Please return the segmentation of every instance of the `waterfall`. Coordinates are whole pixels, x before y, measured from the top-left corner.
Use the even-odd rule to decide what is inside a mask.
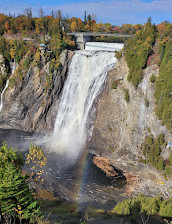
[[[8,87],[9,83],[9,79],[11,78],[9,78],[6,83],[5,87],[2,92],[1,94],[1,98],[0,109],[0,113],[2,111],[3,107],[3,96],[5,92]],[[14,61],[12,68],[12,74],[11,77],[14,73],[16,68],[16,64]]]
[[[124,45],[123,43],[112,43],[96,42],[87,42],[85,48],[85,49],[89,50],[98,51],[105,51],[114,52],[115,50],[118,51],[122,49]]]
[[[9,78],[6,83],[5,88],[3,90],[1,94],[1,98],[0,111],[1,113],[3,106],[3,97],[4,93],[8,87],[9,83]]]
[[[72,59],[69,70],[67,79],[65,83],[60,103],[58,109],[53,133],[48,142],[48,146],[52,151],[64,153],[72,160],[76,160],[86,142],[89,119],[89,113],[91,110],[94,102],[97,97],[100,93],[103,85],[105,81],[108,71],[114,68],[116,61],[114,54],[114,52],[100,51],[94,51],[83,50],[81,51],[76,51]],[[122,49],[121,45],[119,48]]]

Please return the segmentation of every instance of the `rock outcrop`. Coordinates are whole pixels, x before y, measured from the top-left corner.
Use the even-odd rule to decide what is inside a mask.
[[[108,177],[114,177],[118,175],[116,171],[114,169],[112,165],[108,159],[107,158],[99,157],[101,156],[97,157],[99,156],[94,156],[93,159],[93,163],[99,168],[103,171],[105,172]]]
[[[49,61],[45,65],[40,72],[37,67],[30,67],[23,80],[17,86],[13,87],[10,84],[4,95],[4,104],[2,112],[0,114],[0,128],[12,128],[27,131],[45,132],[47,133],[53,130],[59,99],[68,71],[68,67],[70,60],[73,55],[73,51],[66,51],[62,54],[61,58],[63,65],[63,69],[61,73],[54,72],[53,77],[53,87],[46,92],[45,91],[45,78],[44,74],[49,72]]]

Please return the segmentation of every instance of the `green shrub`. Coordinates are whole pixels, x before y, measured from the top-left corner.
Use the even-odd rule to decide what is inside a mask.
[[[165,174],[168,176],[172,175],[172,171],[171,167],[167,166],[166,166],[165,170]]]
[[[130,97],[129,92],[127,89],[124,89],[125,94],[124,97],[127,103],[130,101]]]
[[[151,133],[151,131],[150,127],[146,130],[150,133]]]
[[[168,158],[171,166],[172,166],[172,151],[171,151]]]
[[[149,101],[146,96],[145,101],[145,106],[148,107],[149,107]]]
[[[171,218],[172,216],[172,199],[167,199],[169,200],[164,200],[161,204],[159,214],[164,217],[167,217]]]
[[[51,73],[47,74],[46,75],[46,80],[44,90],[46,93],[51,89],[53,88],[53,74]]]
[[[159,145],[163,145],[165,142],[165,137],[163,133],[159,135],[158,134],[157,141]]]
[[[118,83],[117,79],[116,81],[115,79],[112,84],[112,89],[117,89]]]
[[[161,146],[164,145],[165,141],[165,139],[164,134],[160,134],[157,138],[156,140],[153,135],[149,135],[145,140],[141,147],[142,147],[143,153],[145,155],[147,162],[148,162],[153,166],[160,170],[164,170],[166,166],[166,164],[163,158],[160,157],[161,153]]]
[[[119,61],[122,57],[122,55],[123,49],[120,51],[115,51],[115,56]]]
[[[152,74],[151,78],[150,76],[150,81],[153,82],[157,81],[156,80],[156,78],[154,74]]]
[[[164,160],[161,158],[155,163],[156,168],[160,170],[164,170],[166,165]]]
[[[23,67],[24,69],[28,69],[31,62],[31,59],[30,58],[26,58],[23,63]]]

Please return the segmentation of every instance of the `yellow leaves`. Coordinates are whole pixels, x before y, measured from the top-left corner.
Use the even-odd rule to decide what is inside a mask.
[[[142,44],[148,48],[151,47],[150,43],[148,42],[145,42]]]
[[[17,205],[18,209],[21,210],[21,206],[19,205]]]
[[[72,32],[75,32],[77,28],[77,24],[74,20],[71,24],[71,28]]]
[[[34,57],[34,59],[36,62],[40,61],[40,53],[41,52],[37,51]]]
[[[151,43],[152,41],[151,37],[149,35],[146,39],[146,43],[147,42]]]
[[[12,209],[15,211],[21,216],[22,212],[22,209],[20,205],[17,205],[17,208]]]
[[[166,184],[160,180],[157,181],[157,182],[163,185]]]
[[[31,167],[33,171],[34,169],[36,176],[35,181],[41,180],[42,182],[41,178],[41,175],[43,175],[43,170],[44,172],[43,166],[45,166],[47,162],[47,158],[46,158],[44,153],[41,147],[37,146],[35,146],[31,143],[30,147],[29,152],[30,153],[26,154],[26,164],[30,164],[32,165]],[[32,171],[32,175],[33,177],[33,173]]]
[[[11,58],[15,59],[14,58],[16,54],[16,51],[13,47],[11,50],[10,48],[10,52]]]
[[[161,46],[162,45],[165,46],[169,39],[170,38],[166,37],[164,38],[162,39],[164,40],[160,41]]]

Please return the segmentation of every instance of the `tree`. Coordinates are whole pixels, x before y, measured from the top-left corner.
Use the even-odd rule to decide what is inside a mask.
[[[87,22],[87,15],[85,10],[84,15],[84,23],[86,26]]]
[[[43,8],[40,8],[38,11],[38,16],[41,18],[45,17],[44,16],[44,12]]]
[[[42,149],[40,148],[42,147],[35,146],[31,143],[29,150],[29,152],[30,153],[26,154],[26,164],[30,164],[32,169],[33,170],[35,171],[35,176],[36,174],[35,181],[43,181],[43,179],[41,179],[44,169],[42,168],[46,165],[47,161],[47,158],[46,158],[44,153]],[[32,176],[33,174],[33,173],[32,171]]]
[[[15,26],[16,30],[21,31],[19,32],[27,31],[31,30],[32,27],[31,20],[27,17],[23,15],[19,16],[15,19]]]
[[[89,27],[90,32],[91,31],[92,21],[91,15],[89,14],[87,18],[88,23]]]
[[[54,20],[50,23],[49,28],[50,31],[48,32],[52,35],[50,36],[54,36],[60,33],[59,19],[58,18],[54,18],[56,19],[52,19]]]
[[[71,28],[72,32],[75,32],[77,28],[77,24],[74,20],[71,24]]]
[[[166,217],[167,217],[171,218],[172,216],[172,199],[168,199],[168,200],[163,201],[160,207],[160,212],[159,212],[161,216]]]
[[[53,20],[54,18],[54,11],[52,9],[51,16]]]
[[[82,30],[84,25],[81,19],[79,17],[78,20],[78,27],[81,31]]]
[[[14,24],[12,24],[11,28],[12,34],[16,34],[17,32],[17,31]]]
[[[36,32],[38,33],[42,33],[45,32],[44,22],[43,18],[40,18],[36,20],[35,24],[36,28]]]
[[[147,26],[151,27],[152,18],[150,17],[148,17],[146,25]]]
[[[1,24],[0,27],[0,35],[1,37],[4,33],[4,29],[3,31]]]
[[[40,215],[40,208],[35,200],[32,195],[26,182],[27,176],[23,176],[21,168],[23,164],[23,157],[16,152],[18,151],[8,147],[5,143],[0,149],[0,207],[3,218],[7,224],[15,223],[16,218],[21,224],[23,220],[27,220],[31,222],[38,216]]]
[[[58,10],[57,13],[57,17],[59,20],[60,22],[62,19],[62,14],[61,10]]]
[[[10,28],[10,26],[9,21],[6,21],[5,25],[5,29],[7,30],[7,33]]]
[[[32,8],[30,7],[25,9],[24,10],[24,14],[30,19],[32,19]]]

